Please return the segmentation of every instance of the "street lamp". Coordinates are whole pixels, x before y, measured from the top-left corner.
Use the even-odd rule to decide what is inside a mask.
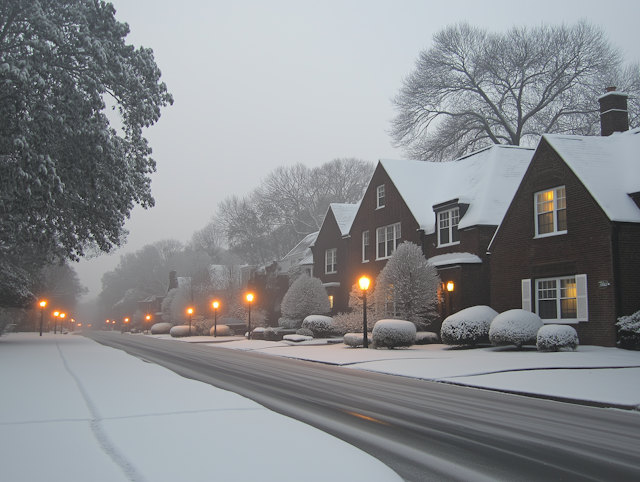
[[[367,313],[366,296],[370,283],[370,279],[364,276],[359,279],[359,285],[363,293],[363,346],[365,349],[368,348],[368,341],[367,318]]]
[[[190,308],[186,311],[189,313],[189,336],[191,336],[191,332],[192,316],[193,310],[194,309]]]
[[[125,318],[124,320],[125,324],[125,332],[128,332],[129,330],[128,321],[129,323],[129,318]]]
[[[43,317],[44,309],[47,303],[47,302],[43,300],[39,304],[41,308],[40,330],[40,336],[42,336],[43,328]]]
[[[250,341],[251,337],[251,304],[254,298],[254,296],[251,292],[246,295],[246,299],[248,302],[248,338]]]
[[[60,314],[60,312],[56,311],[54,313],[54,334],[57,334],[57,318]]]
[[[151,317],[150,315],[146,315],[146,321],[145,326],[149,324],[150,324]],[[148,332],[148,329],[147,330]]]
[[[219,302],[218,301],[214,301],[212,304],[214,311],[214,337],[217,337],[217,310],[219,306]]]
[[[74,330],[75,323],[75,319],[71,318],[70,321],[70,325],[72,333]]]
[[[66,315],[65,313],[60,313],[60,319],[61,323],[60,330],[61,334],[63,334],[63,322]]]

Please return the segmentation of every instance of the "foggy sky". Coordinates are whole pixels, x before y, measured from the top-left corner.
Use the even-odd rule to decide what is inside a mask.
[[[629,60],[640,61],[638,25],[640,4],[637,0],[611,1],[538,1],[526,5],[511,1],[359,1],[343,0],[291,1],[113,0],[118,20],[130,24],[129,44],[152,48],[163,79],[175,99],[174,105],[164,109],[159,123],[146,131],[158,169],[152,177],[152,192],[157,205],[149,211],[136,207],[126,225],[130,232],[127,245],[114,253],[73,265],[93,299],[101,290],[100,276],[116,266],[121,255],[167,237],[186,242],[194,231],[203,227],[214,213],[218,202],[231,194],[245,195],[273,168],[300,162],[313,167],[338,157],[356,157],[374,162],[381,158],[402,158],[402,152],[391,147],[387,130],[394,113],[390,101],[413,66],[420,51],[430,45],[432,35],[447,25],[462,21],[496,31],[520,25],[547,23],[573,23],[583,18],[603,27]]]

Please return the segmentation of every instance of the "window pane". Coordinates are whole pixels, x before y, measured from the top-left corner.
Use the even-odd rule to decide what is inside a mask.
[[[539,309],[540,313],[539,314],[540,318],[545,319],[557,319],[557,305],[556,300],[539,300]]]
[[[561,319],[573,319],[577,318],[577,299],[561,299]]]
[[[562,209],[557,212],[558,222],[558,231],[565,231],[567,230],[566,209]]]
[[[455,225],[451,227],[452,242],[458,242],[459,240],[458,228],[457,225]]]
[[[449,212],[444,212],[439,214],[439,237],[440,235],[439,242],[441,244],[449,244]]]
[[[575,278],[560,279],[561,312],[561,318],[569,318],[567,319],[577,318],[577,294]]]
[[[538,234],[543,234],[550,233],[554,231],[553,212],[547,213],[538,215]]]

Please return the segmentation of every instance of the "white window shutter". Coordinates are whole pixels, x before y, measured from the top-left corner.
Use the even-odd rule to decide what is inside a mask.
[[[588,321],[588,309],[587,286],[587,274],[581,274],[576,276],[577,307],[577,321]]]
[[[528,311],[532,311],[531,288],[531,279],[522,279],[522,309]]]

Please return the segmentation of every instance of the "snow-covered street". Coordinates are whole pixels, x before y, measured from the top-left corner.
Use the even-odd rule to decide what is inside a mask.
[[[640,410],[640,383],[633,382],[640,379],[640,352],[594,346],[581,346],[575,351],[539,352],[531,348],[519,351],[512,347],[465,349],[457,349],[438,344],[414,346],[400,350],[350,348],[342,344],[327,344],[325,339],[299,343],[244,340],[222,342],[226,338],[217,338],[216,346],[232,349],[250,350],[272,355],[308,360],[356,369],[517,393],[532,394],[550,398],[573,400],[607,406]],[[168,335],[157,335],[158,338],[187,342],[208,343],[213,337],[172,338]]]
[[[14,482],[56,480],[68,482],[213,480],[224,481],[313,481],[342,480],[397,481],[401,480],[391,469],[366,453],[319,430],[271,411],[252,401],[230,392],[181,377],[166,369],[104,346],[81,336],[28,333],[18,333],[0,337],[0,364],[4,367],[0,419],[0,464],[3,480]],[[297,461],[299,466],[284,466],[273,459],[273,448],[286,447],[287,460]],[[318,452],[331,464],[316,464],[301,477],[300,469]]]

